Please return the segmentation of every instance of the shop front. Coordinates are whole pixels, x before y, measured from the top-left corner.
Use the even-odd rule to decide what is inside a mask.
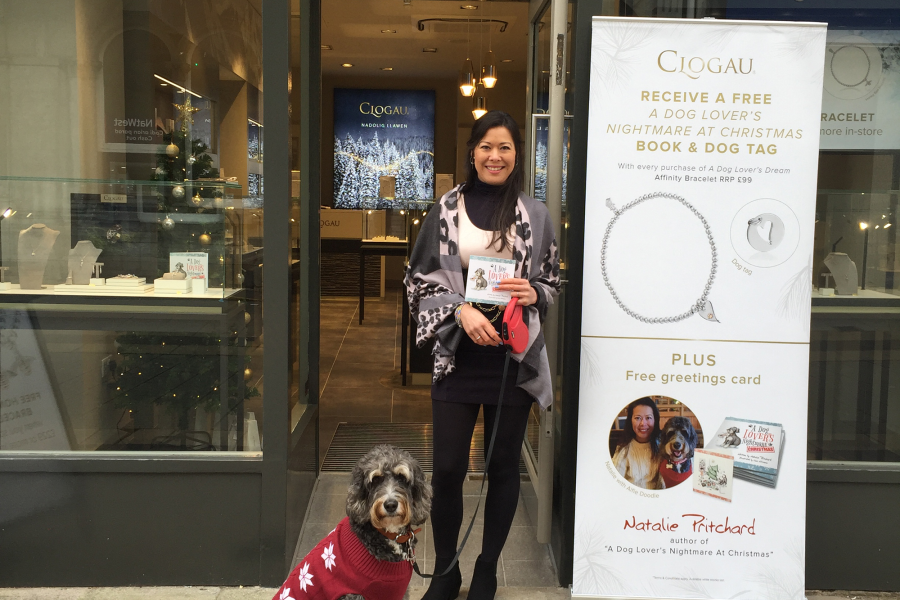
[[[460,174],[474,99],[460,96],[457,70],[479,40],[497,50],[501,84],[477,97],[514,114],[526,137],[529,192],[548,203],[559,229],[564,289],[545,326],[557,395],[553,410],[533,414],[523,455],[530,484],[522,487],[539,542],[548,544],[560,586],[572,584],[582,550],[576,543],[579,417],[589,399],[579,391],[591,358],[582,345],[586,251],[601,239],[586,220],[590,102],[592,16],[827,22],[820,122],[818,163],[809,266],[797,293],[811,299],[808,360],[791,368],[806,384],[805,544],[806,588],[900,590],[897,506],[900,501],[900,394],[897,382],[900,297],[895,280],[900,193],[900,9],[879,0],[819,3],[790,0],[604,0],[504,2],[397,2],[398,8],[353,0],[365,22],[341,28],[340,16],[317,0],[136,1],[126,0],[0,1],[0,363],[0,586],[279,585],[288,570],[330,442],[342,423],[386,418],[370,407],[357,413],[330,402],[319,364],[330,357],[331,323],[319,315],[322,297],[336,298],[338,319],[373,323],[364,303],[396,289],[418,218]],[[430,122],[411,158],[402,138],[360,123],[384,123],[384,106],[419,106]],[[372,376],[379,393],[427,383],[430,355],[404,349],[395,377]],[[662,415],[701,419],[668,395],[656,401]],[[398,66],[410,55],[392,40],[405,36],[422,52],[411,71]],[[368,161],[385,172],[363,183],[359,165]],[[719,243],[721,269],[737,257]],[[624,434],[616,418],[609,445]],[[795,47],[771,51],[788,59]],[[516,31],[515,45],[499,36]],[[773,157],[772,169],[790,168]]]

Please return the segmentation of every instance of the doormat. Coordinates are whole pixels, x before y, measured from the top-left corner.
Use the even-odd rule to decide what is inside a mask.
[[[419,463],[425,472],[432,472],[433,427],[432,423],[339,423],[324,460],[322,472],[350,472],[360,457],[377,444],[390,444],[407,450]],[[468,472],[473,473],[482,473],[484,468],[484,425],[478,422],[475,427],[470,451]],[[528,474],[524,461],[520,459],[520,474]]]

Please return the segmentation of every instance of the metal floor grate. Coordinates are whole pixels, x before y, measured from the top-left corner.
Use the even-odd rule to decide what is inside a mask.
[[[432,472],[433,427],[431,423],[339,423],[326,455],[322,469],[323,472],[351,472],[359,458],[375,445],[385,443],[403,448],[412,454],[426,472]],[[484,425],[476,424],[470,449],[469,472],[480,473],[484,468]],[[524,462],[520,461],[520,473],[527,473]]]

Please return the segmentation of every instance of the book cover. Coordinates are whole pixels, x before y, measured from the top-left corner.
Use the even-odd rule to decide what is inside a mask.
[[[730,451],[734,457],[736,469],[756,472],[762,475],[777,476],[784,434],[781,424],[733,417],[728,417],[722,423],[710,447]]]
[[[209,255],[204,252],[172,252],[170,255],[170,272],[182,272],[186,273],[186,279],[209,279]]]
[[[487,304],[494,304],[505,305],[509,303],[512,294],[508,291],[497,291],[493,289],[503,279],[515,277],[515,261],[511,259],[477,256],[472,255],[469,260],[468,277],[466,284],[466,301]]]
[[[695,466],[692,479],[693,489],[696,492],[731,502],[734,476],[734,458],[724,453],[701,449],[695,449]]]

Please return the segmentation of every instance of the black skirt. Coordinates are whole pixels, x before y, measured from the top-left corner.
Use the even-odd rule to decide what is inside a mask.
[[[506,346],[482,346],[474,343],[465,332],[455,354],[455,364],[456,370],[432,385],[432,398],[441,401],[477,404],[496,405],[498,401],[506,351]],[[503,403],[505,405],[529,405],[535,400],[528,392],[516,386],[519,364],[515,359],[510,357]],[[501,315],[493,324],[497,331],[500,327]],[[488,311],[483,311],[489,319],[496,315]]]

